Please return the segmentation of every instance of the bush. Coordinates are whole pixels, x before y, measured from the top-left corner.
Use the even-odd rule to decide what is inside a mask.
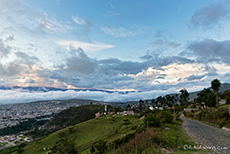
[[[160,136],[161,136],[158,131],[154,130],[154,128],[153,128],[146,130],[146,131],[136,135],[134,138],[130,140],[126,143],[117,148],[114,152],[114,153],[119,154],[125,154],[136,153],[140,154],[142,153],[146,153],[146,151],[150,151],[152,153],[159,153],[161,152],[157,150],[157,147],[161,145],[163,142],[163,141]],[[155,150],[154,152],[152,151],[153,149]]]
[[[221,123],[220,121],[219,125],[221,129],[226,123],[226,121],[225,120],[221,120]]]
[[[169,124],[173,123],[173,117],[171,113],[169,112],[163,112],[161,116],[163,118],[160,118],[164,120],[162,121],[165,123],[171,123]]]
[[[65,139],[61,139],[61,140],[56,142],[56,143],[52,149],[51,148],[52,152],[52,153],[59,154],[64,154],[62,153],[69,154],[76,154],[78,153],[76,149],[75,150],[74,142],[69,141],[66,137]]]
[[[149,127],[147,126],[152,127],[160,127],[161,126],[161,122],[160,118],[153,115],[150,115],[144,119],[144,121],[145,127]]]
[[[101,154],[105,153],[107,149],[107,145],[106,144],[107,142],[103,140],[99,140],[98,142],[91,147],[90,151],[97,154]]]

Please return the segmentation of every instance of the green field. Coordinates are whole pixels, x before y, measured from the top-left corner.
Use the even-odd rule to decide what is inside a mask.
[[[44,154],[50,150],[44,150],[44,148],[49,149],[50,149],[54,146],[56,142],[60,141],[62,138],[66,138],[70,141],[74,143],[75,148],[80,152],[86,151],[95,143],[99,140],[103,139],[109,143],[112,143],[113,140],[123,137],[128,134],[131,133],[135,132],[135,128],[139,125],[143,125],[143,120],[140,120],[134,116],[129,116],[125,117],[104,117],[97,119],[88,120],[88,121],[77,124],[75,126],[71,126],[58,131],[53,133],[46,137],[38,141],[36,141],[30,144],[24,148],[24,154],[40,153],[44,153]]]

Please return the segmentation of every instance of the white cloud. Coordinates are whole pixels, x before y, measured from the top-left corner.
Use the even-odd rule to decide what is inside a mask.
[[[107,49],[114,48],[114,46],[112,45],[96,42],[90,43],[78,41],[62,40],[60,41],[56,41],[57,44],[60,45],[67,47],[72,46],[75,48],[80,48],[84,50],[85,51],[89,51],[96,52],[101,51]]]
[[[114,37],[123,37],[123,38],[136,35],[138,32],[133,30],[128,30],[121,27],[102,27],[101,29],[105,34],[110,35]]]
[[[72,16],[73,21],[77,24],[82,25],[87,25],[87,21],[76,16]]]
[[[36,92],[32,93],[24,91],[16,90],[0,90],[0,105],[3,104],[21,103],[34,101],[43,100],[64,99],[71,99],[73,98],[80,99],[95,100],[109,102],[117,102],[132,101],[136,100],[137,101],[141,99],[152,99],[160,95],[164,95],[168,93],[172,93],[177,92],[177,90],[173,88],[171,89],[166,90],[168,91],[162,91],[156,90],[145,92],[132,92],[125,94],[117,93],[119,92],[110,93],[98,91],[75,91],[71,90],[65,91],[60,91],[40,92]]]

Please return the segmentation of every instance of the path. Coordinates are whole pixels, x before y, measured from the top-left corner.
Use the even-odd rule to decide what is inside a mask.
[[[215,153],[226,154],[230,154],[230,132],[228,132],[224,130],[207,125],[198,121],[184,118],[181,119],[184,121],[183,126],[184,129],[197,144],[196,148],[210,149]],[[190,147],[186,145],[183,147],[189,149]]]

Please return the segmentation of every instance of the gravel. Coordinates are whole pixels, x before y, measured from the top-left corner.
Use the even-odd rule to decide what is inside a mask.
[[[223,154],[230,154],[230,132],[228,132],[219,128],[216,128],[205,124],[198,121],[184,118],[181,119],[184,121],[183,126],[184,129],[189,135],[196,143],[197,145],[194,147],[188,146],[190,145],[185,145],[184,148],[188,149],[188,150],[193,148],[200,149],[210,150],[214,152],[214,153]]]

